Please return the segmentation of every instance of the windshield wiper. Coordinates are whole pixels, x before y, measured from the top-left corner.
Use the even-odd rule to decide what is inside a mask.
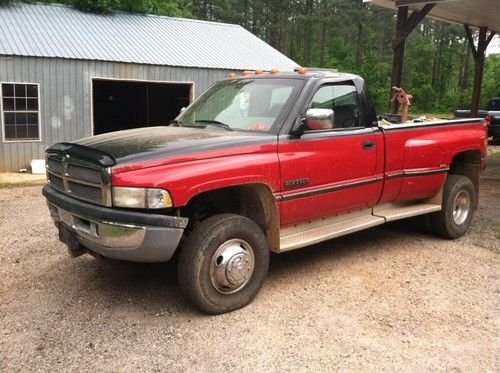
[[[179,121],[177,120],[173,120],[169,122],[168,125],[168,126],[172,125],[177,127],[181,126]]]
[[[229,131],[233,131],[233,129],[228,125],[222,122],[214,120],[210,120],[206,119],[208,120],[196,120],[195,123],[206,123],[207,125],[211,125],[216,127],[223,128]]]

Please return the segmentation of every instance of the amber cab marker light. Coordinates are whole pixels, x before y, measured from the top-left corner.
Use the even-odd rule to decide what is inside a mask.
[[[230,79],[232,79],[236,78],[236,74],[234,73],[230,73],[226,76]]]
[[[280,71],[278,69],[274,68],[270,70],[270,74],[276,74]]]
[[[242,73],[242,76],[246,76],[250,75],[250,72],[246,70],[245,69]]]
[[[258,69],[256,70],[255,71],[255,75],[259,75],[263,73],[263,70],[259,69]]]
[[[298,74],[302,75],[306,75],[307,73],[307,69],[303,67],[302,67],[297,70]]]

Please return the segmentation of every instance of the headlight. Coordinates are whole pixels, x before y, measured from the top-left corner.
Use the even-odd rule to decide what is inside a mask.
[[[155,209],[172,207],[172,201],[169,193],[165,190],[157,188],[147,188],[125,187],[112,187],[113,205],[117,207],[136,208],[146,208]]]

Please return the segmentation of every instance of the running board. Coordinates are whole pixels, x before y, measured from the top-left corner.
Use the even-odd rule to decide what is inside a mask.
[[[280,229],[280,248],[279,252],[285,252],[304,247],[369,228],[388,222],[425,214],[441,210],[441,205],[426,203],[409,204],[405,203],[388,203],[376,207],[337,215],[303,223],[302,223]]]
[[[442,210],[441,209],[441,205],[429,203],[407,204],[409,203],[388,203],[373,207],[373,215],[383,217],[388,222],[421,215]]]
[[[386,222],[384,218],[372,215],[372,209],[364,209],[366,210],[357,211],[320,219],[313,221],[299,224],[281,229],[280,234],[280,252],[284,252],[300,248],[324,241],[378,225]]]

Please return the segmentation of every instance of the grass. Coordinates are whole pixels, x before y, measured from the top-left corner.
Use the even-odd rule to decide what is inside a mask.
[[[44,181],[31,181],[27,182],[0,182],[0,189],[5,188],[13,188],[24,187],[41,186],[46,184],[48,182]]]
[[[447,113],[449,112],[441,113],[415,113],[410,111],[409,115],[412,117],[417,118],[422,116],[426,116],[428,118],[433,118],[452,119],[453,117],[453,113]]]
[[[496,238],[500,240],[500,223],[499,223],[495,221],[494,224],[494,230]]]
[[[488,154],[488,158],[493,159],[500,159],[500,151],[496,152],[489,152]]]

